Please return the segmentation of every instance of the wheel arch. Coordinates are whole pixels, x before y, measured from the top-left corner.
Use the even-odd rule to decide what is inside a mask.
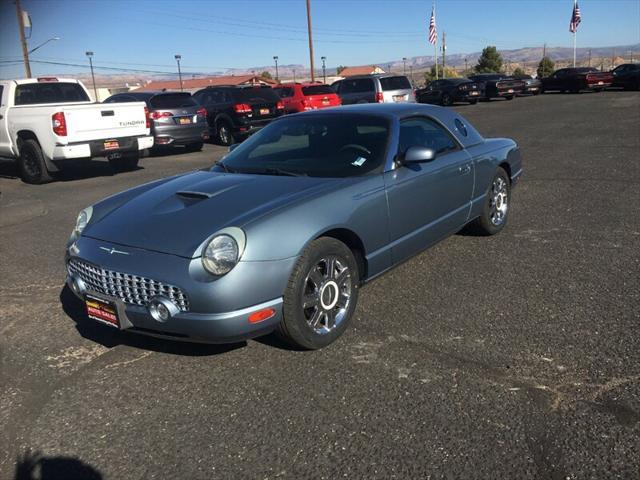
[[[332,228],[316,236],[314,240],[323,237],[329,237],[340,241],[346,245],[353,253],[357,263],[360,275],[360,282],[364,281],[368,276],[368,264],[366,258],[366,250],[363,242],[359,236],[354,231],[347,228]]]
[[[512,171],[511,166],[507,161],[503,161],[503,162],[499,164],[499,167],[503,169],[507,174],[509,179],[509,183],[513,182],[512,181]]]

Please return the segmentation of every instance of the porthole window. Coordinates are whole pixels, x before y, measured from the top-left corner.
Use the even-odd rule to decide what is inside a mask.
[[[466,127],[460,119],[456,118],[454,121],[456,128],[462,135],[466,137],[468,133]]]

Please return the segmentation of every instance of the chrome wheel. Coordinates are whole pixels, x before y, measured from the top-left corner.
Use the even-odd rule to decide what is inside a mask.
[[[309,272],[306,277],[302,294],[302,308],[305,320],[316,334],[326,334],[332,332],[346,317],[350,304],[353,285],[351,273],[346,262],[335,256],[328,256],[319,260]]]
[[[490,195],[490,209],[489,211],[491,223],[495,226],[500,226],[505,220],[508,208],[508,187],[505,179],[497,175],[492,184]]]
[[[219,133],[218,131],[220,142],[224,145],[230,145],[232,142],[232,138],[231,133],[228,127],[224,122],[219,128]]]

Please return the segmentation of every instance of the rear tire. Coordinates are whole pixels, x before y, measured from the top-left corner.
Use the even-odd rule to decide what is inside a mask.
[[[506,96],[505,99],[509,101],[514,99],[515,97],[515,95],[509,95],[511,96]]]
[[[469,104],[474,105],[476,105],[478,102],[478,100],[476,99],[472,100],[471,101],[470,99]]]
[[[21,143],[19,148],[20,154],[18,161],[21,178],[25,183],[34,184],[42,184],[50,182],[53,178],[47,169],[44,157],[39,143],[34,139],[27,139]]]
[[[123,172],[132,171],[136,169],[138,165],[140,157],[139,151],[136,152],[123,154],[121,158],[108,159],[109,163],[115,172]]]
[[[216,137],[219,144],[225,146],[229,146],[236,143],[231,127],[227,121],[221,120],[223,121],[218,122],[217,127]]]
[[[511,184],[508,175],[504,169],[499,166],[487,190],[485,202],[482,214],[469,224],[470,229],[477,234],[486,236],[498,234],[507,223],[510,203]]]
[[[449,94],[445,93],[444,93],[441,98],[441,102],[440,102],[442,106],[450,106],[453,104],[453,100],[451,96]]]
[[[284,295],[283,318],[278,328],[279,335],[294,346],[312,350],[325,347],[341,336],[348,326],[356,307],[358,295],[359,273],[354,255],[346,245],[334,238],[322,237],[310,243],[298,260],[291,275]]]

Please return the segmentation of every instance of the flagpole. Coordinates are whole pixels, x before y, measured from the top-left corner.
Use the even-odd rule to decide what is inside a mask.
[[[577,24],[573,32],[573,67],[576,67],[576,44]],[[576,9],[577,0],[574,0],[574,7],[572,15],[572,22],[574,17]]]
[[[437,36],[436,34],[436,40],[434,46],[434,51],[435,67],[436,81],[439,77],[438,72],[438,50],[437,43],[438,45]],[[436,4],[434,0],[433,5],[433,12],[434,18],[438,18],[436,16],[436,8],[435,6]],[[436,19],[436,23],[437,25],[437,21]]]

